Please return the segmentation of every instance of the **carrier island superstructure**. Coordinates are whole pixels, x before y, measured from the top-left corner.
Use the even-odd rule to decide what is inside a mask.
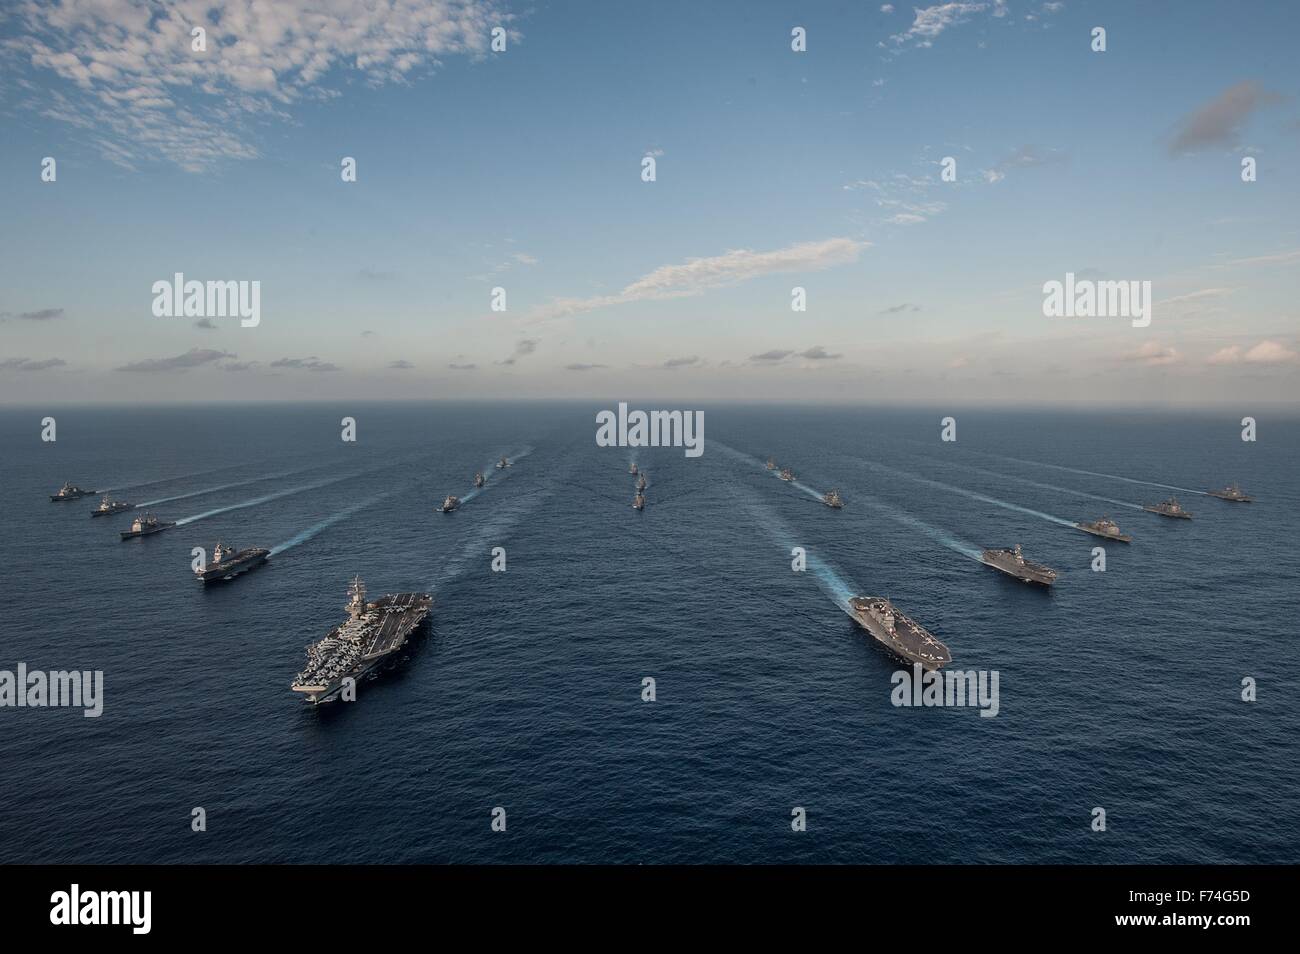
[[[367,603],[364,583],[356,576],[349,587],[348,619],[329,633],[326,638],[307,647],[307,665],[294,679],[291,690],[302,694],[309,703],[318,704],[331,701],[338,697],[350,678],[356,685],[366,675],[396,657],[411,635],[425,619],[432,605],[432,595],[425,593],[389,594]]]

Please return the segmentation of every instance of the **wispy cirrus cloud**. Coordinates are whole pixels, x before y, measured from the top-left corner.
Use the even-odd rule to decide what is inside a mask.
[[[0,320],[16,319],[22,321],[42,322],[62,318],[65,314],[65,308],[48,308],[38,310],[16,313],[6,312],[0,313]]]
[[[905,31],[890,36],[889,41],[896,49],[931,47],[939,36],[950,28],[967,22],[976,15],[987,12],[996,17],[1004,17],[1008,11],[1004,0],[990,0],[990,2],[949,2],[922,8],[914,8],[914,18],[910,27]],[[883,41],[878,46],[887,46]]]
[[[67,362],[60,358],[38,359],[31,359],[23,357],[0,360],[0,370],[39,371],[66,366]]]
[[[303,358],[282,358],[271,362],[270,367],[279,369],[298,370],[305,370],[315,372],[331,372],[341,370],[339,366],[333,363],[321,360],[315,356]]]
[[[486,54],[492,28],[514,20],[498,0],[234,0],[219,4],[204,0],[67,0],[58,4],[25,0],[13,9],[11,34],[0,45],[12,68],[52,74],[67,82],[33,107],[82,131],[106,159],[133,169],[159,156],[195,173],[205,171],[223,162],[257,157],[255,127],[266,121],[291,121],[289,110],[299,102],[334,99],[356,76],[370,86],[409,82],[449,56]],[[206,51],[193,51],[191,29],[206,30]]]
[[[660,267],[628,285],[615,295],[556,299],[535,311],[531,318],[538,320],[566,317],[606,307],[640,301],[662,300],[696,296],[712,290],[734,285],[766,275],[794,271],[816,271],[855,261],[862,250],[870,246],[869,242],[843,238],[833,238],[823,241],[802,243],[771,251],[733,250],[718,256],[688,259],[685,263]]]

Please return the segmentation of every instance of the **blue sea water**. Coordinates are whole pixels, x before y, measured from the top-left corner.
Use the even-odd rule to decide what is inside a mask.
[[[706,408],[706,453],[596,447],[593,407],[578,404],[378,405],[56,410],[58,441],[40,442],[40,410],[0,411],[5,496],[3,668],[104,670],[105,710],[97,720],[70,709],[0,708],[0,862],[615,862],[1124,863],[1300,861],[1297,659],[1300,420],[1259,414],[1259,441],[1242,443],[1238,415],[960,411],[956,444],[940,443],[939,411],[721,406]],[[428,589],[437,600],[429,627],[399,670],[361,686],[358,702],[311,709],[288,690],[306,647],[342,620],[347,582],[360,573],[372,594]],[[840,609],[849,594],[885,595],[947,642],[957,668],[1000,672],[1000,713],[890,705],[892,663]],[[66,479],[144,502],[166,519],[197,518],[156,537],[120,543],[129,516],[88,519],[94,499],[54,505],[47,498]],[[191,578],[190,549],[215,543],[278,548],[270,564],[225,586],[204,589]],[[1015,545],[1062,572],[1052,592],[1025,587],[977,563],[980,547]],[[1179,491],[1194,520],[1173,522],[1132,508],[1172,492],[1134,479],[1197,490],[1238,480],[1259,502],[1243,506]],[[1112,514],[1136,541],[1107,545],[1107,572],[1089,571],[1094,539],[1062,524]],[[648,509],[632,510],[631,458],[649,473]],[[770,454],[796,471],[799,487],[777,481],[759,463]],[[848,505],[833,512],[814,497],[833,486]],[[468,498],[456,514],[434,512],[448,492]],[[340,441],[342,416],[357,418],[358,442]],[[791,572],[794,546],[809,552],[808,572]],[[506,548],[507,572],[489,571],[495,546]],[[1242,678],[1257,679],[1258,701],[1242,702]],[[485,491],[468,497],[474,471],[490,475]],[[501,453],[521,457],[507,472],[489,469]],[[791,830],[793,807],[807,810],[807,832]],[[506,832],[489,827],[495,806],[507,810]],[[206,810],[207,831],[191,831],[193,808]],[[656,702],[641,701],[643,678],[656,680]],[[1093,808],[1106,809],[1107,831],[1092,831]]]

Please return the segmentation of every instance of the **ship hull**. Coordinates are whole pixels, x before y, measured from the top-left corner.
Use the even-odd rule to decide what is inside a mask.
[[[1206,495],[1228,502],[1245,503],[1249,503],[1253,502],[1253,498],[1246,496],[1232,496],[1208,491]]]
[[[125,540],[154,535],[160,533],[175,526],[175,524],[169,524],[141,531],[120,531],[121,540]]]
[[[1170,513],[1149,507],[1143,507],[1142,510],[1164,517],[1171,519],[1177,519],[1188,520],[1192,519],[1191,514],[1185,513]]]
[[[1074,526],[1079,530],[1087,534],[1119,542],[1128,543],[1132,543],[1132,537],[1124,534],[1113,534],[1089,528],[1077,523]]]
[[[135,508],[130,506],[123,507],[106,510],[96,510],[91,512],[90,515],[92,518],[99,517],[110,516],[130,511]]]
[[[51,502],[66,502],[81,499],[85,497],[94,496],[96,492],[92,491],[78,493],[65,495],[50,495]]]

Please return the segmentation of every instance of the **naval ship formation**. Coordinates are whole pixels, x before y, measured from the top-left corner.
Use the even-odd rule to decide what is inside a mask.
[[[319,642],[306,647],[307,665],[293,680],[290,688],[314,705],[336,700],[349,678],[355,683],[387,662],[395,661],[399,651],[428,615],[433,601],[428,593],[389,594],[367,603],[364,583],[356,576],[348,589],[349,600],[345,607],[349,618]]]

